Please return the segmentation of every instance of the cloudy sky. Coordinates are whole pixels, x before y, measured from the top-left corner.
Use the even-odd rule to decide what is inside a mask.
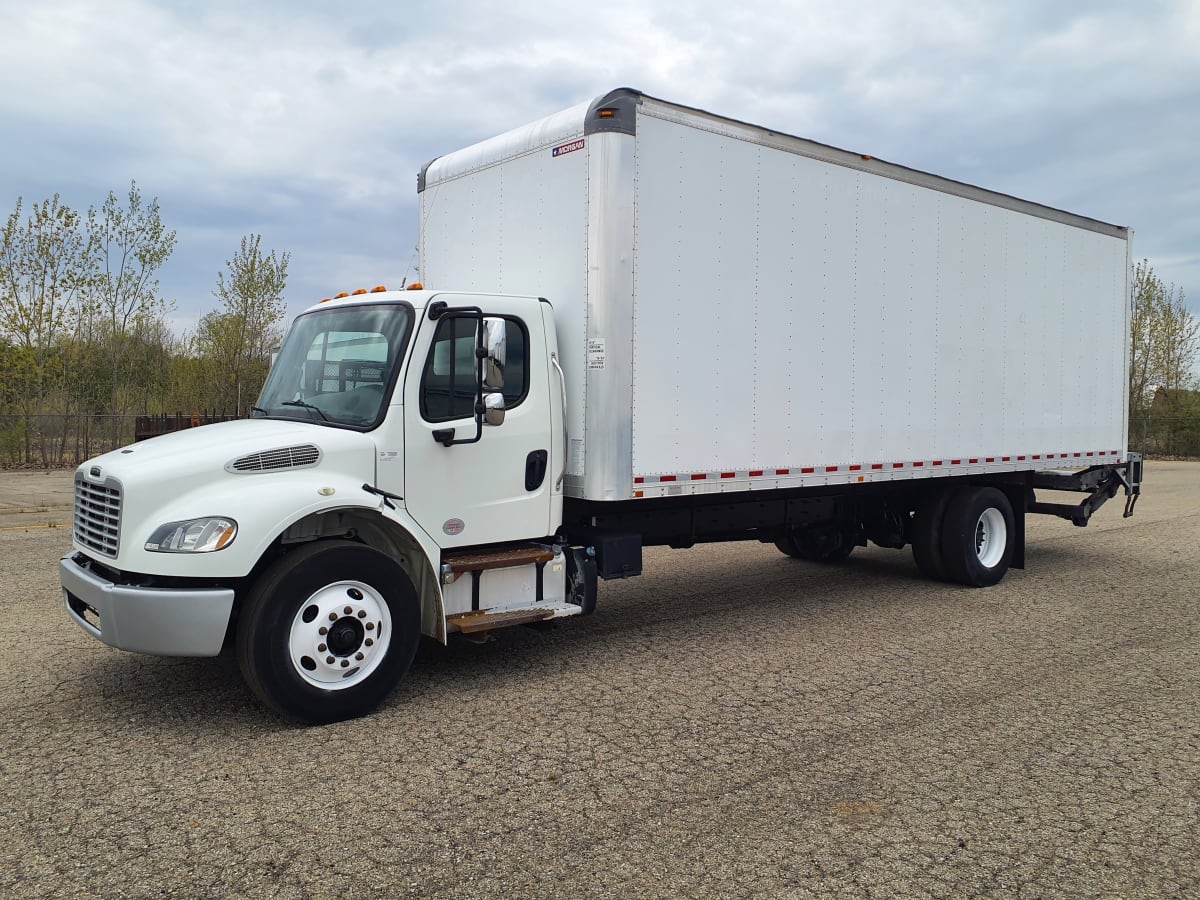
[[[292,252],[287,295],[292,314],[332,292],[415,279],[417,229],[416,172],[437,156],[621,86],[1134,228],[1134,258],[1148,257],[1161,277],[1185,290],[1191,309],[1200,311],[1200,7],[1194,0],[957,0],[840,0],[558,3],[486,0],[385,2],[292,0],[209,0],[195,3],[134,0],[0,0],[0,215],[57,193],[81,211],[137,181],[146,197],[158,197],[165,223],[178,232],[178,248],[160,275],[163,293],[176,302],[175,323],[183,328],[214,305],[215,278],[246,233],[262,233],[264,247]]]

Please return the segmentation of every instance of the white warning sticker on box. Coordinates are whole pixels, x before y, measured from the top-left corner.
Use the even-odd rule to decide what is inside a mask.
[[[588,369],[601,370],[605,369],[606,347],[606,342],[604,338],[598,338],[587,340],[587,365]]]

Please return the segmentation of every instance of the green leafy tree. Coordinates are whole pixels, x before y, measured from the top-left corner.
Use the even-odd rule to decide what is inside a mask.
[[[274,250],[265,255],[261,248],[261,234],[242,237],[239,251],[227,263],[227,272],[219,273],[217,289],[213,293],[223,307],[202,317],[196,337],[197,347],[208,368],[222,388],[214,399],[214,406],[243,416],[255,399],[269,368],[271,350],[282,340],[282,322],[287,308],[284,297],[290,253],[277,254]]]
[[[126,202],[122,204],[111,190],[99,210],[92,208],[88,210],[88,231],[97,256],[97,275],[93,297],[96,312],[104,330],[109,364],[109,411],[114,417],[114,441],[118,435],[120,416],[129,412],[129,401],[144,394],[139,356],[134,350],[145,334],[162,332],[162,316],[169,307],[160,295],[156,275],[176,247],[176,232],[167,230],[162,222],[157,197],[145,203],[135,181],[131,182]]]
[[[19,198],[0,235],[0,337],[8,342],[6,378],[14,379],[8,390],[16,396],[17,407],[26,419],[23,433],[25,460],[33,459],[31,418],[46,412],[49,395],[63,374],[62,342],[75,334],[87,294],[95,282],[94,241],[82,227],[79,214],[61,202],[58,194],[32,207],[27,218],[22,219],[23,200]],[[44,445],[39,446],[43,464],[49,463]]]

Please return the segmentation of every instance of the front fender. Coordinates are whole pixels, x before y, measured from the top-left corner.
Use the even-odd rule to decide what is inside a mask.
[[[309,541],[339,537],[352,537],[398,561],[408,574],[418,594],[422,610],[422,632],[444,644],[446,640],[445,608],[440,573],[440,548],[406,511],[381,501],[375,506],[340,506],[317,510],[290,524],[279,536],[279,543],[284,547]]]
[[[378,495],[363,490],[363,479],[319,469],[244,475],[177,494],[156,503],[144,503],[135,523],[125,522],[120,554],[114,565],[123,571],[172,578],[194,578],[217,582],[246,578],[277,543],[295,543],[355,530],[363,541],[405,563],[422,603],[422,632],[445,643],[444,603],[439,574],[440,548],[403,508],[394,508]],[[206,516],[227,516],[238,522],[238,534],[226,548],[208,553],[168,553],[145,550],[145,544],[154,529],[169,522],[183,521]]]
[[[362,490],[362,480],[318,470],[245,476],[178,494],[141,512],[136,523],[126,522],[123,526],[122,548],[116,565],[122,570],[162,576],[219,579],[241,578],[249,574],[267,549],[295,522],[331,510],[350,507],[378,512],[379,498]],[[236,521],[239,529],[234,540],[222,550],[206,553],[170,553],[145,550],[145,542],[157,527],[170,522],[184,521],[205,516],[228,516]]]

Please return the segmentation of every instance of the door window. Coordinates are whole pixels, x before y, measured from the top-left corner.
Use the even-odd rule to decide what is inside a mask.
[[[474,316],[445,315],[439,322],[422,377],[420,400],[422,416],[431,423],[473,417],[476,392],[477,366],[475,356],[477,320]],[[505,317],[506,352],[503,393],[506,409],[511,409],[523,402],[528,390],[528,343],[524,325],[517,319]]]

